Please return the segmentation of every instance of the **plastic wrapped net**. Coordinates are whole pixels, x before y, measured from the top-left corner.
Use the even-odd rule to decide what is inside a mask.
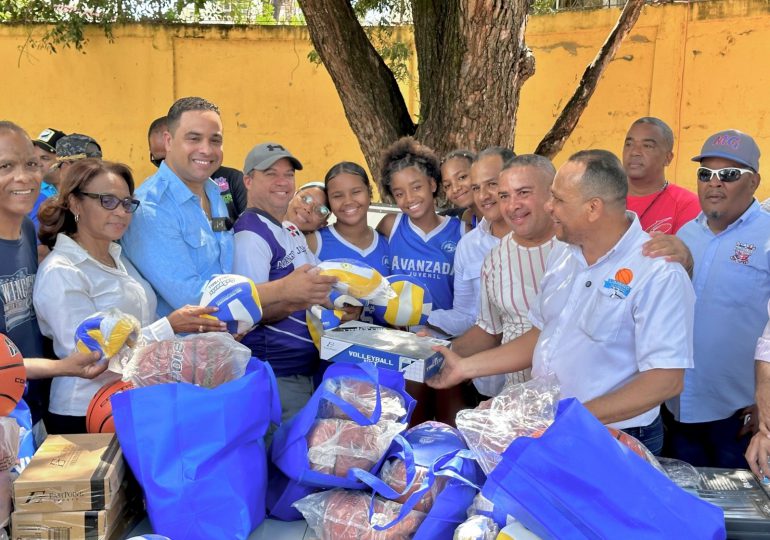
[[[506,385],[498,396],[484,402],[474,409],[461,410],[456,417],[456,426],[462,434],[471,450],[476,454],[478,462],[485,474],[490,474],[500,461],[501,455],[513,440],[521,436],[531,436],[542,432],[553,422],[559,398],[560,388],[558,381],[554,375],[544,376],[522,383]]]
[[[123,379],[132,382],[136,388],[171,382],[185,382],[208,388],[214,388],[224,383],[240,378],[244,373],[251,356],[251,350],[234,340],[228,333],[208,333],[148,343],[134,351],[128,362],[123,368]]]
[[[373,525],[383,526],[395,520],[401,509],[401,504],[376,497],[373,502],[373,513],[370,521],[369,510],[372,495],[362,491],[353,491],[337,489],[310,495],[293,504],[303,516],[316,537],[321,540],[406,540],[412,537],[424,519],[426,514],[412,510],[400,521],[387,529],[380,531],[374,530]]]
[[[17,463],[17,456],[19,451],[20,429],[14,418],[8,417],[0,417],[0,527],[7,525],[12,511],[13,489],[12,490],[13,478],[11,470]]]
[[[308,458],[311,469],[323,473],[341,477],[345,477],[350,469],[355,467],[368,471],[378,462],[387,450],[394,436],[407,428],[404,424],[386,421],[371,425],[359,425],[353,421],[334,418],[317,419],[307,436]]]
[[[408,499],[410,495],[421,488],[428,471],[426,467],[416,465],[414,477],[410,485],[407,482],[407,468],[404,461],[396,458],[387,460],[381,468],[378,476],[395,491],[403,494],[394,500],[402,504]],[[415,504],[414,509],[425,513],[429,512],[433,505],[436,498],[446,485],[447,478],[442,476],[436,476],[429,490],[425,492],[418,502]]]
[[[370,382],[348,377],[329,378],[323,383],[327,389],[339,396],[367,417],[371,417],[376,407],[377,397],[376,387]],[[380,420],[396,421],[402,418],[407,414],[403,397],[397,392],[380,385],[380,393],[381,407]],[[322,400],[318,412],[318,418],[327,418],[350,419],[347,415],[335,405],[326,400]]]

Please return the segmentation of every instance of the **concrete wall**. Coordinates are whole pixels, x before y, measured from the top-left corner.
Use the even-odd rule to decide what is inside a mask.
[[[115,29],[116,40],[108,42],[97,29],[89,29],[85,53],[63,48],[55,55],[26,46],[28,32],[39,33],[40,29],[0,25],[0,56],[3,84],[0,116],[20,123],[33,135],[46,127],[89,133],[102,143],[106,157],[131,164],[140,180],[154,170],[147,159],[146,130],[151,119],[164,114],[176,97],[201,94],[220,105],[225,127],[225,164],[239,168],[248,149],[259,141],[276,140],[288,146],[307,166],[298,176],[299,183],[320,179],[331,164],[343,160],[364,161],[327,72],[306,59],[311,47],[305,28],[287,27],[226,28],[210,27],[127,26]],[[708,134],[724,128],[737,128],[752,134],[770,159],[770,107],[767,102],[770,73],[770,4],[764,1],[740,0],[648,6],[605,74],[577,129],[556,161],[557,165],[578,148],[601,147],[620,152],[627,127],[637,116],[656,115],[670,123],[676,135],[675,158],[669,171],[670,180],[694,189],[694,165],[689,161]],[[553,122],[618,17],[617,9],[535,16],[529,22],[527,40],[537,59],[537,72],[523,89],[515,151],[522,153],[532,151]],[[401,87],[412,111],[417,112],[416,82]],[[760,187],[760,198],[770,196],[770,183]]]

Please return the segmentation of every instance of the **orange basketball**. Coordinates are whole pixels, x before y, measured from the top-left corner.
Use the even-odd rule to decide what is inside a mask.
[[[26,370],[24,366],[23,358],[19,350],[13,342],[7,336],[0,334],[0,377],[0,416],[6,416],[12,412],[23,395],[25,389],[26,379]]]
[[[633,277],[633,272],[628,268],[621,268],[616,272],[615,276],[615,280],[621,283],[628,285],[632,281]]]
[[[115,429],[110,399],[114,394],[131,389],[133,385],[130,381],[126,382],[119,380],[118,381],[107,383],[95,394],[91,401],[87,410],[86,419],[86,425],[88,433],[114,433]]]

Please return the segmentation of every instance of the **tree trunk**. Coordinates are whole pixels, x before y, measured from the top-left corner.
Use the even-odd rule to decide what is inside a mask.
[[[458,148],[481,149],[494,144],[513,148],[521,85],[534,73],[534,58],[523,41],[530,2],[526,0],[413,0],[412,4],[420,86],[421,108],[416,137],[441,153]]]
[[[339,94],[348,121],[358,140],[370,170],[378,178],[380,154],[384,148],[402,136],[414,134],[415,128],[395,77],[370,42],[358,21],[348,0],[298,0],[304,14],[312,42],[331,77]]]
[[[588,65],[575,92],[560,114],[553,126],[538,145],[535,153],[552,159],[563,147],[565,142],[574,130],[592,95],[606,67],[613,59],[623,40],[633,27],[640,16],[645,0],[628,0],[615,26],[592,63]]]

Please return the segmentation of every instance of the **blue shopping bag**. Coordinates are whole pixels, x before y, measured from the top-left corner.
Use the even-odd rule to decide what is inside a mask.
[[[341,477],[313,470],[308,459],[307,436],[317,419],[319,407],[324,400],[337,408],[359,425],[374,425],[380,420],[381,412],[380,390],[386,388],[398,394],[403,400],[406,414],[397,420],[405,426],[408,422],[416,402],[405,390],[405,383],[402,373],[378,368],[370,364],[335,363],[326,370],[323,381],[306,405],[292,418],[279,427],[274,436],[270,451],[270,459],[275,468],[271,470],[271,480],[268,490],[268,508],[272,517],[285,520],[303,519],[298,511],[290,506],[296,501],[320,488],[333,488],[362,489],[367,486],[353,476]],[[371,383],[376,390],[375,408],[369,417],[329,389],[327,382],[338,378],[349,378]],[[371,469],[376,470],[382,459]]]
[[[149,518],[155,532],[177,540],[245,539],[264,519],[267,482],[267,459],[263,439],[271,421],[279,423],[281,409],[275,377],[269,364],[252,359],[246,374],[241,378],[210,389],[184,383],[171,383],[134,389],[114,395],[111,400],[117,435],[125,458],[144,491]]]
[[[467,518],[466,512],[484,481],[485,477],[474,456],[467,448],[459,432],[447,425],[436,422],[426,422],[412,428],[404,434],[396,436],[385,457],[385,461],[393,459],[402,460],[405,466],[405,487],[400,491],[395,490],[381,478],[365,471],[354,469],[351,474],[369,486],[374,493],[387,499],[404,501],[399,514],[391,523],[372,525],[373,530],[385,531],[405,519],[427,492],[433,489],[436,483],[443,478],[446,484],[437,494],[430,509],[414,535],[412,540],[427,540],[441,538],[451,538],[457,526]],[[428,470],[422,479],[416,474],[417,466]],[[370,518],[372,509],[370,505]]]
[[[502,456],[502,461],[490,474],[481,494],[494,503],[494,519],[504,525],[506,514],[510,514],[543,539],[571,539],[590,540],[626,538],[643,539],[723,539],[726,535],[722,510],[686,492],[628,448],[615,441],[606,428],[575,398],[560,401],[554,422],[539,439],[523,437],[514,440]]]

